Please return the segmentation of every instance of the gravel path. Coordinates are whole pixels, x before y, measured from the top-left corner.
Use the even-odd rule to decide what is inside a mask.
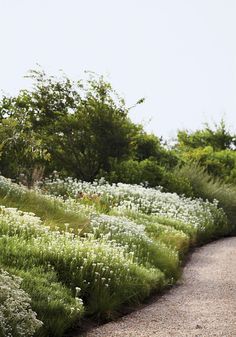
[[[192,337],[212,337],[210,336],[236,337],[236,238],[228,238],[207,245],[196,250],[192,255],[189,262],[184,269],[182,280],[180,285],[172,288],[169,292],[162,296],[153,303],[137,311],[114,322],[106,324],[87,333],[85,337]]]

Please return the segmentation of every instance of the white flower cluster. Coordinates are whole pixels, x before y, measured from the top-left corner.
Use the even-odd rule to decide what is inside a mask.
[[[27,192],[27,188],[23,186],[21,186],[17,184],[12,183],[11,179],[6,178],[0,175],[0,190],[5,192],[5,194],[11,195],[9,194],[14,193],[14,195],[22,195],[22,194]]]
[[[42,326],[42,322],[37,319],[35,312],[32,311],[30,304],[30,298],[27,293],[20,288],[21,280],[20,278],[11,275],[4,270],[0,270],[0,336],[7,337],[29,337],[33,336],[36,331]]]
[[[0,231],[1,235],[6,234],[12,236],[12,235],[31,236],[46,233],[49,231],[49,227],[42,225],[42,220],[38,217],[36,217],[34,213],[27,212],[23,212],[15,208],[8,208],[4,206],[0,206]]]
[[[133,238],[133,237],[142,239],[146,241],[150,241],[145,231],[145,226],[136,223],[124,217],[116,216],[111,216],[103,214],[101,214],[96,216],[91,219],[91,223],[93,232],[96,236],[97,233],[99,236],[101,231],[103,234],[107,234],[110,239],[111,239],[116,235],[122,235],[124,236]]]
[[[83,196],[89,196],[92,198],[99,197],[102,203],[107,203],[110,207],[112,209],[118,212],[121,216],[125,214],[127,210],[135,212],[141,212],[147,214],[156,215],[167,218],[178,220],[184,223],[190,224],[195,227],[204,228],[204,224],[213,225],[214,221],[214,212],[222,212],[218,207],[217,200],[212,203],[208,201],[204,201],[201,199],[194,199],[180,196],[175,193],[163,193],[160,188],[149,188],[139,185],[133,185],[120,183],[116,184],[110,184],[102,180],[92,182],[94,183],[85,182],[70,178],[64,180],[58,179],[51,181],[49,180],[45,181],[45,188],[50,193],[58,195],[58,191],[64,191],[64,193],[74,198],[83,198]]]

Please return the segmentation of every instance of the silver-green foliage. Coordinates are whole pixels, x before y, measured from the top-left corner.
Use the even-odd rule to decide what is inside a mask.
[[[36,314],[31,308],[30,304],[31,300],[29,296],[25,291],[21,289],[21,285],[22,279],[18,277],[11,275],[5,271],[1,269],[0,272],[0,337],[29,337],[33,336],[36,331],[42,326],[42,322],[36,318]]]

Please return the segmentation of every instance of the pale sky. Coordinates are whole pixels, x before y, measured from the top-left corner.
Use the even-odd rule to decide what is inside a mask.
[[[0,41],[1,45],[0,80],[0,89],[10,94],[15,94],[20,89],[29,87],[29,81],[23,78],[27,71],[39,63],[48,74],[57,75],[60,68],[72,79],[80,79],[83,75],[84,70],[90,70],[107,77],[114,87],[126,100],[128,107],[142,97],[146,97],[146,102],[131,112],[131,119],[136,122],[143,122],[147,130],[165,138],[173,137],[177,129],[187,128],[193,130],[199,127],[205,122],[218,122],[223,116],[231,129],[236,130],[236,0],[0,0]]]

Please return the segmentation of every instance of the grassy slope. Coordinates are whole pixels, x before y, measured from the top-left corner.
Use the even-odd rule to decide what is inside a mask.
[[[88,222],[87,217],[80,213],[65,209],[65,206],[61,200],[55,198],[51,198],[47,196],[40,194],[32,190],[28,190],[22,187],[20,188],[15,184],[10,183],[10,181],[0,176],[0,205],[3,205],[7,207],[13,207],[25,212],[31,212],[42,219],[45,225],[50,226],[53,230],[53,228],[58,227],[64,230],[65,228],[65,223],[69,223],[70,227],[77,228],[83,228]]]
[[[114,246],[105,243],[102,238],[103,232],[99,233],[98,238],[94,241],[88,238],[76,239],[76,245],[65,238],[58,238],[36,235],[30,235],[24,231],[8,236],[1,236],[4,232],[4,228],[12,226],[6,221],[0,221],[0,248],[1,254],[0,263],[9,271],[23,278],[23,286],[31,296],[33,309],[37,312],[46,325],[36,335],[40,337],[52,336],[57,337],[62,336],[65,330],[70,327],[83,315],[84,310],[81,304],[78,313],[71,315],[70,308],[76,305],[75,298],[75,288],[80,287],[80,295],[84,302],[86,312],[95,315],[105,317],[112,317],[113,313],[123,305],[129,305],[142,300],[153,291],[157,291],[170,284],[179,277],[181,259],[187,252],[190,246],[196,243],[200,237],[196,229],[188,224],[154,215],[127,213],[126,217],[137,224],[144,224],[147,237],[151,239],[151,243],[142,238],[133,237],[131,243],[129,237],[122,234],[113,237]],[[50,198],[34,191],[30,191],[8,182],[4,179],[0,179],[0,205],[17,208],[23,211],[32,212],[42,219],[44,224],[53,229],[59,227],[64,230],[64,224],[69,223],[70,227],[81,228],[85,226],[89,229],[87,216],[76,211],[68,210],[62,201],[56,198]],[[132,256],[123,252],[123,246],[128,247],[132,243],[139,247]],[[110,279],[108,290],[103,286]],[[208,238],[213,238],[211,233]]]

